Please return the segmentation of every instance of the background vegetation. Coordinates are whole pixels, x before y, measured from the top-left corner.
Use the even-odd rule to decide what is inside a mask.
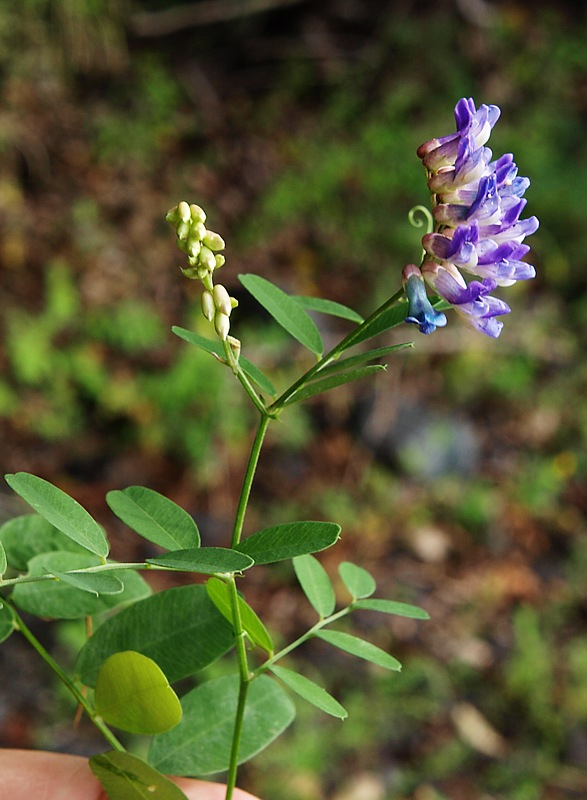
[[[65,487],[112,529],[115,524],[104,503],[104,491],[137,482],[164,492],[192,511],[202,529],[221,538],[234,505],[248,442],[248,412],[215,362],[172,337],[169,325],[200,326],[194,287],[183,279],[165,211],[183,197],[201,204],[229,245],[222,279],[234,295],[238,271],[257,271],[297,294],[318,293],[365,311],[396,290],[402,265],[419,257],[419,233],[406,223],[409,207],[426,199],[425,180],[414,150],[422,141],[453,130],[452,107],[461,95],[502,106],[502,117],[490,142],[496,154],[513,150],[522,174],[532,177],[528,200],[542,227],[531,241],[539,278],[507,292],[513,311],[498,342],[486,341],[451,318],[449,326],[396,358],[373,385],[339,391],[291,415],[272,440],[262,463],[249,525],[272,524],[300,515],[341,521],[345,538],[323,561],[333,575],[337,561],[354,557],[385,583],[387,595],[426,606],[433,618],[428,624],[398,619],[368,634],[405,663],[399,677],[324,658],[318,643],[305,651],[307,675],[318,667],[352,715],[344,724],[316,717],[306,708],[291,731],[242,775],[250,791],[281,800],[568,800],[587,796],[587,696],[585,488],[587,227],[583,223],[587,177],[587,22],[584,9],[571,2],[359,2],[355,0],[275,0],[254,14],[252,3],[208,0],[172,6],[164,0],[4,0],[0,8],[0,430],[3,471],[31,470]],[[84,724],[74,730],[68,701],[54,691],[14,636],[0,651],[0,744],[91,753],[97,744]],[[233,323],[248,352],[276,375],[294,370],[297,356],[244,296]],[[285,637],[295,633],[309,611],[295,591],[292,574],[273,571],[248,591]],[[65,659],[80,633],[73,624],[40,633]],[[0,518],[8,518],[22,509],[7,489],[0,492]],[[114,526],[116,557],[134,557],[132,546]]]

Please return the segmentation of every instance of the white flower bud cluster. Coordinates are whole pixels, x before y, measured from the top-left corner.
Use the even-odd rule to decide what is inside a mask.
[[[221,236],[205,227],[206,214],[200,206],[182,201],[167,213],[166,219],[176,227],[178,246],[187,256],[189,266],[181,269],[183,274],[190,279],[199,279],[204,287],[201,303],[202,311],[205,318],[214,324],[217,335],[224,341],[228,337],[230,326],[230,316],[232,309],[238,305],[238,301],[229,295],[225,287],[220,284],[214,285],[213,276],[215,271],[223,266],[225,262],[224,256],[218,252],[224,249],[225,243]]]

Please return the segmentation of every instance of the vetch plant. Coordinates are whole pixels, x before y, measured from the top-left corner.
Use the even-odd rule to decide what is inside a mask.
[[[279,324],[315,357],[313,364],[290,385],[278,392],[269,377],[245,357],[246,347],[231,332],[236,301],[216,278],[224,262],[222,237],[206,227],[206,214],[200,206],[182,201],[166,214],[188,263],[181,269],[186,277],[202,282],[201,311],[210,324],[211,339],[177,326],[173,332],[229,368],[259,414],[232,527],[223,547],[209,546],[191,516],[168,498],[151,489],[133,485],[107,493],[107,506],[126,526],[163,551],[137,563],[114,563],[105,531],[78,502],[44,479],[22,472],[5,476],[8,483],[36,512],[10,520],[0,528],[0,640],[18,630],[54,672],[102,734],[110,749],[89,761],[110,800],[176,800],[186,795],[164,775],[203,776],[226,772],[226,800],[233,796],[239,765],[270,744],[295,718],[293,695],[342,720],[348,713],[323,687],[291,668],[286,656],[313,637],[391,671],[402,668],[396,657],[336,624],[364,610],[425,620],[429,614],[416,606],[377,597],[375,580],[363,567],[345,561],[339,565],[339,576],[348,597],[339,607],[332,582],[315,554],[336,544],[342,530],[334,521],[286,521],[243,536],[247,508],[267,428],[293,404],[384,370],[380,360],[412,345],[358,347],[407,320],[427,334],[448,323],[444,311],[453,306],[476,329],[496,338],[502,327],[494,318],[510,309],[488,292],[534,275],[534,269],[520,260],[528,249],[521,241],[539,225],[534,217],[520,222],[528,180],[518,177],[511,154],[494,161],[485,143],[500,111],[463,99],[456,106],[457,133],[423,144],[418,152],[426,167],[432,203],[421,266],[407,265],[401,288],[366,319],[350,308],[324,298],[291,296],[259,275],[241,274],[240,283]],[[291,559],[295,575],[317,618],[309,630],[280,649],[243,592],[249,569]],[[87,619],[88,636],[78,655],[73,676],[66,673],[41,644],[22,617],[22,611],[46,619]],[[321,334],[308,311],[341,317],[353,324],[349,334],[325,354]],[[200,682],[180,698],[172,686],[185,677],[195,676],[228,652],[233,655],[233,672]],[[154,594],[142,574],[161,570],[194,574],[194,582]],[[152,737],[146,760],[128,752],[115,730]],[[461,269],[482,279],[466,284]],[[426,283],[440,296],[429,300]]]

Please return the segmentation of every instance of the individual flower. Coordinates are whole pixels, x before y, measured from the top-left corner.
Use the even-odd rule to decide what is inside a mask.
[[[506,304],[487,294],[497,287],[507,287],[519,280],[526,280],[535,277],[535,268],[522,260],[530,249],[522,240],[537,230],[539,223],[536,217],[519,219],[527,203],[523,196],[530,183],[529,178],[519,177],[512,154],[505,154],[495,161],[491,150],[485,145],[500,114],[500,109],[493,105],[482,105],[477,109],[472,99],[462,98],[455,107],[456,133],[426,142],[417,151],[427,171],[427,183],[433,199],[434,230],[423,237],[422,244],[427,258],[421,269],[424,280],[435,292],[452,305],[467,322],[487,335],[497,338],[503,325],[494,318],[511,311]],[[461,270],[480,279],[466,283]]]
[[[421,333],[429,334],[435,331],[436,327],[444,327],[447,323],[447,319],[444,314],[435,310],[428,299],[422,274],[416,265],[410,264],[404,267],[402,274],[404,290],[408,299],[408,314],[405,321],[417,324]]]

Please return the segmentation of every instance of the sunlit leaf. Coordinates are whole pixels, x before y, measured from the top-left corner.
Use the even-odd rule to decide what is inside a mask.
[[[175,334],[186,341],[199,347],[209,353],[214,355],[223,360],[225,359],[225,355],[223,345],[218,341],[209,340],[196,333],[180,327],[175,326],[171,329]],[[264,392],[273,397],[277,394],[276,390],[269,378],[255,365],[242,355],[239,358],[239,364],[243,372]]]
[[[315,635],[332,645],[346,652],[390,670],[397,671],[401,671],[401,665],[399,661],[385,651],[369,642],[347,633],[337,631],[321,630]]]
[[[401,301],[398,305],[394,306],[377,318],[360,329],[356,333],[349,342],[347,349],[367,340],[383,333],[392,328],[402,324],[405,320],[408,311],[407,306],[407,302]]]
[[[273,665],[270,670],[289,688],[301,697],[323,711],[340,719],[345,719],[349,714],[340,703],[336,700],[325,690],[320,686],[299,673],[293,671],[279,666]]]
[[[174,551],[162,555],[147,559],[148,563],[185,571],[207,574],[240,572],[252,566],[254,562],[252,558],[229,548],[213,547],[201,547],[199,548]]]
[[[182,697],[183,717],[181,723],[173,729],[154,738],[149,755],[149,761],[162,772],[179,775],[202,776],[226,770],[229,764],[235,714],[239,688],[237,675],[228,675],[205,682]],[[247,761],[270,744],[294,720],[295,708],[291,700],[278,683],[267,676],[260,676],[249,685],[245,710],[242,736],[239,752],[239,764]]]
[[[332,584],[328,575],[318,560],[310,554],[306,554],[293,559],[293,565],[297,578],[308,600],[321,618],[328,616],[334,611],[336,600]]]
[[[401,602],[382,599],[372,598],[359,600],[353,604],[353,609],[359,609],[375,611],[410,618],[424,620],[430,619],[429,613],[423,609],[419,607]]]
[[[118,651],[133,650],[140,652],[152,659],[160,666],[171,683],[199,671],[228,651],[234,644],[232,628],[208,598],[205,588],[199,585],[190,585],[170,589],[153,595],[130,606],[104,622],[86,643],[79,653],[76,669],[83,683],[92,686],[96,681],[98,669],[107,657]]]
[[[10,519],[0,527],[0,539],[3,543],[9,565],[16,570],[26,570],[28,561],[36,555],[53,551],[87,552],[85,548],[75,542],[38,514],[27,514]]]
[[[371,365],[352,370],[347,372],[337,372],[304,385],[287,399],[284,404],[286,406],[309,398],[318,395],[347,383],[353,382],[375,373],[386,370],[385,365]]]
[[[274,651],[273,642],[264,625],[256,613],[240,595],[238,599],[240,617],[243,628],[252,642],[270,654]],[[233,625],[233,614],[229,586],[219,578],[210,578],[205,585],[208,595],[218,610]]]
[[[345,319],[359,323],[363,322],[363,317],[355,311],[347,306],[334,301],[318,297],[304,296],[294,296],[294,299],[305,309]]]
[[[179,699],[171,687],[165,675],[155,661],[136,651],[123,651],[112,654],[102,665],[97,676],[94,699],[96,710],[106,723],[131,733],[151,735],[164,732],[176,726],[181,719],[182,713]]]
[[[409,348],[413,347],[413,342],[408,342],[392,346],[377,348],[347,358],[336,360],[324,367],[318,372],[318,376],[322,377],[337,372],[347,372],[351,369],[383,357],[392,353]]]
[[[350,562],[342,562],[338,567],[341,578],[346,588],[354,599],[368,597],[374,593],[376,589],[376,582],[372,575],[365,569]]]
[[[29,473],[19,472],[20,473],[6,475],[5,478],[10,487],[18,494],[38,513],[53,525],[87,550],[103,558],[107,557],[109,549],[107,540],[101,527],[79,503],[60,489],[47,481]]]
[[[235,549],[248,555],[253,558],[256,564],[265,564],[293,558],[297,556],[320,551],[329,547],[338,540],[341,529],[339,525],[329,522],[299,521],[279,525],[268,528],[253,534],[239,544]]]
[[[239,275],[239,280],[244,287],[270,314],[287,332],[316,355],[321,355],[323,348],[322,340],[319,331],[312,319],[295,299],[264,278],[253,274]]]
[[[193,519],[185,510],[165,496],[149,488],[138,486],[131,486],[125,489],[108,492],[106,500],[112,511],[127,525],[148,540],[168,550],[174,550],[198,547],[201,542],[197,526]]]
[[[174,783],[137,757],[126,752],[112,751],[93,756],[89,760],[90,767],[110,800],[187,800],[186,796]]]
[[[64,573],[52,568],[51,572],[55,577],[73,587],[94,595],[97,597],[101,595],[117,595],[122,593],[124,589],[124,584],[117,576],[104,573]]]

